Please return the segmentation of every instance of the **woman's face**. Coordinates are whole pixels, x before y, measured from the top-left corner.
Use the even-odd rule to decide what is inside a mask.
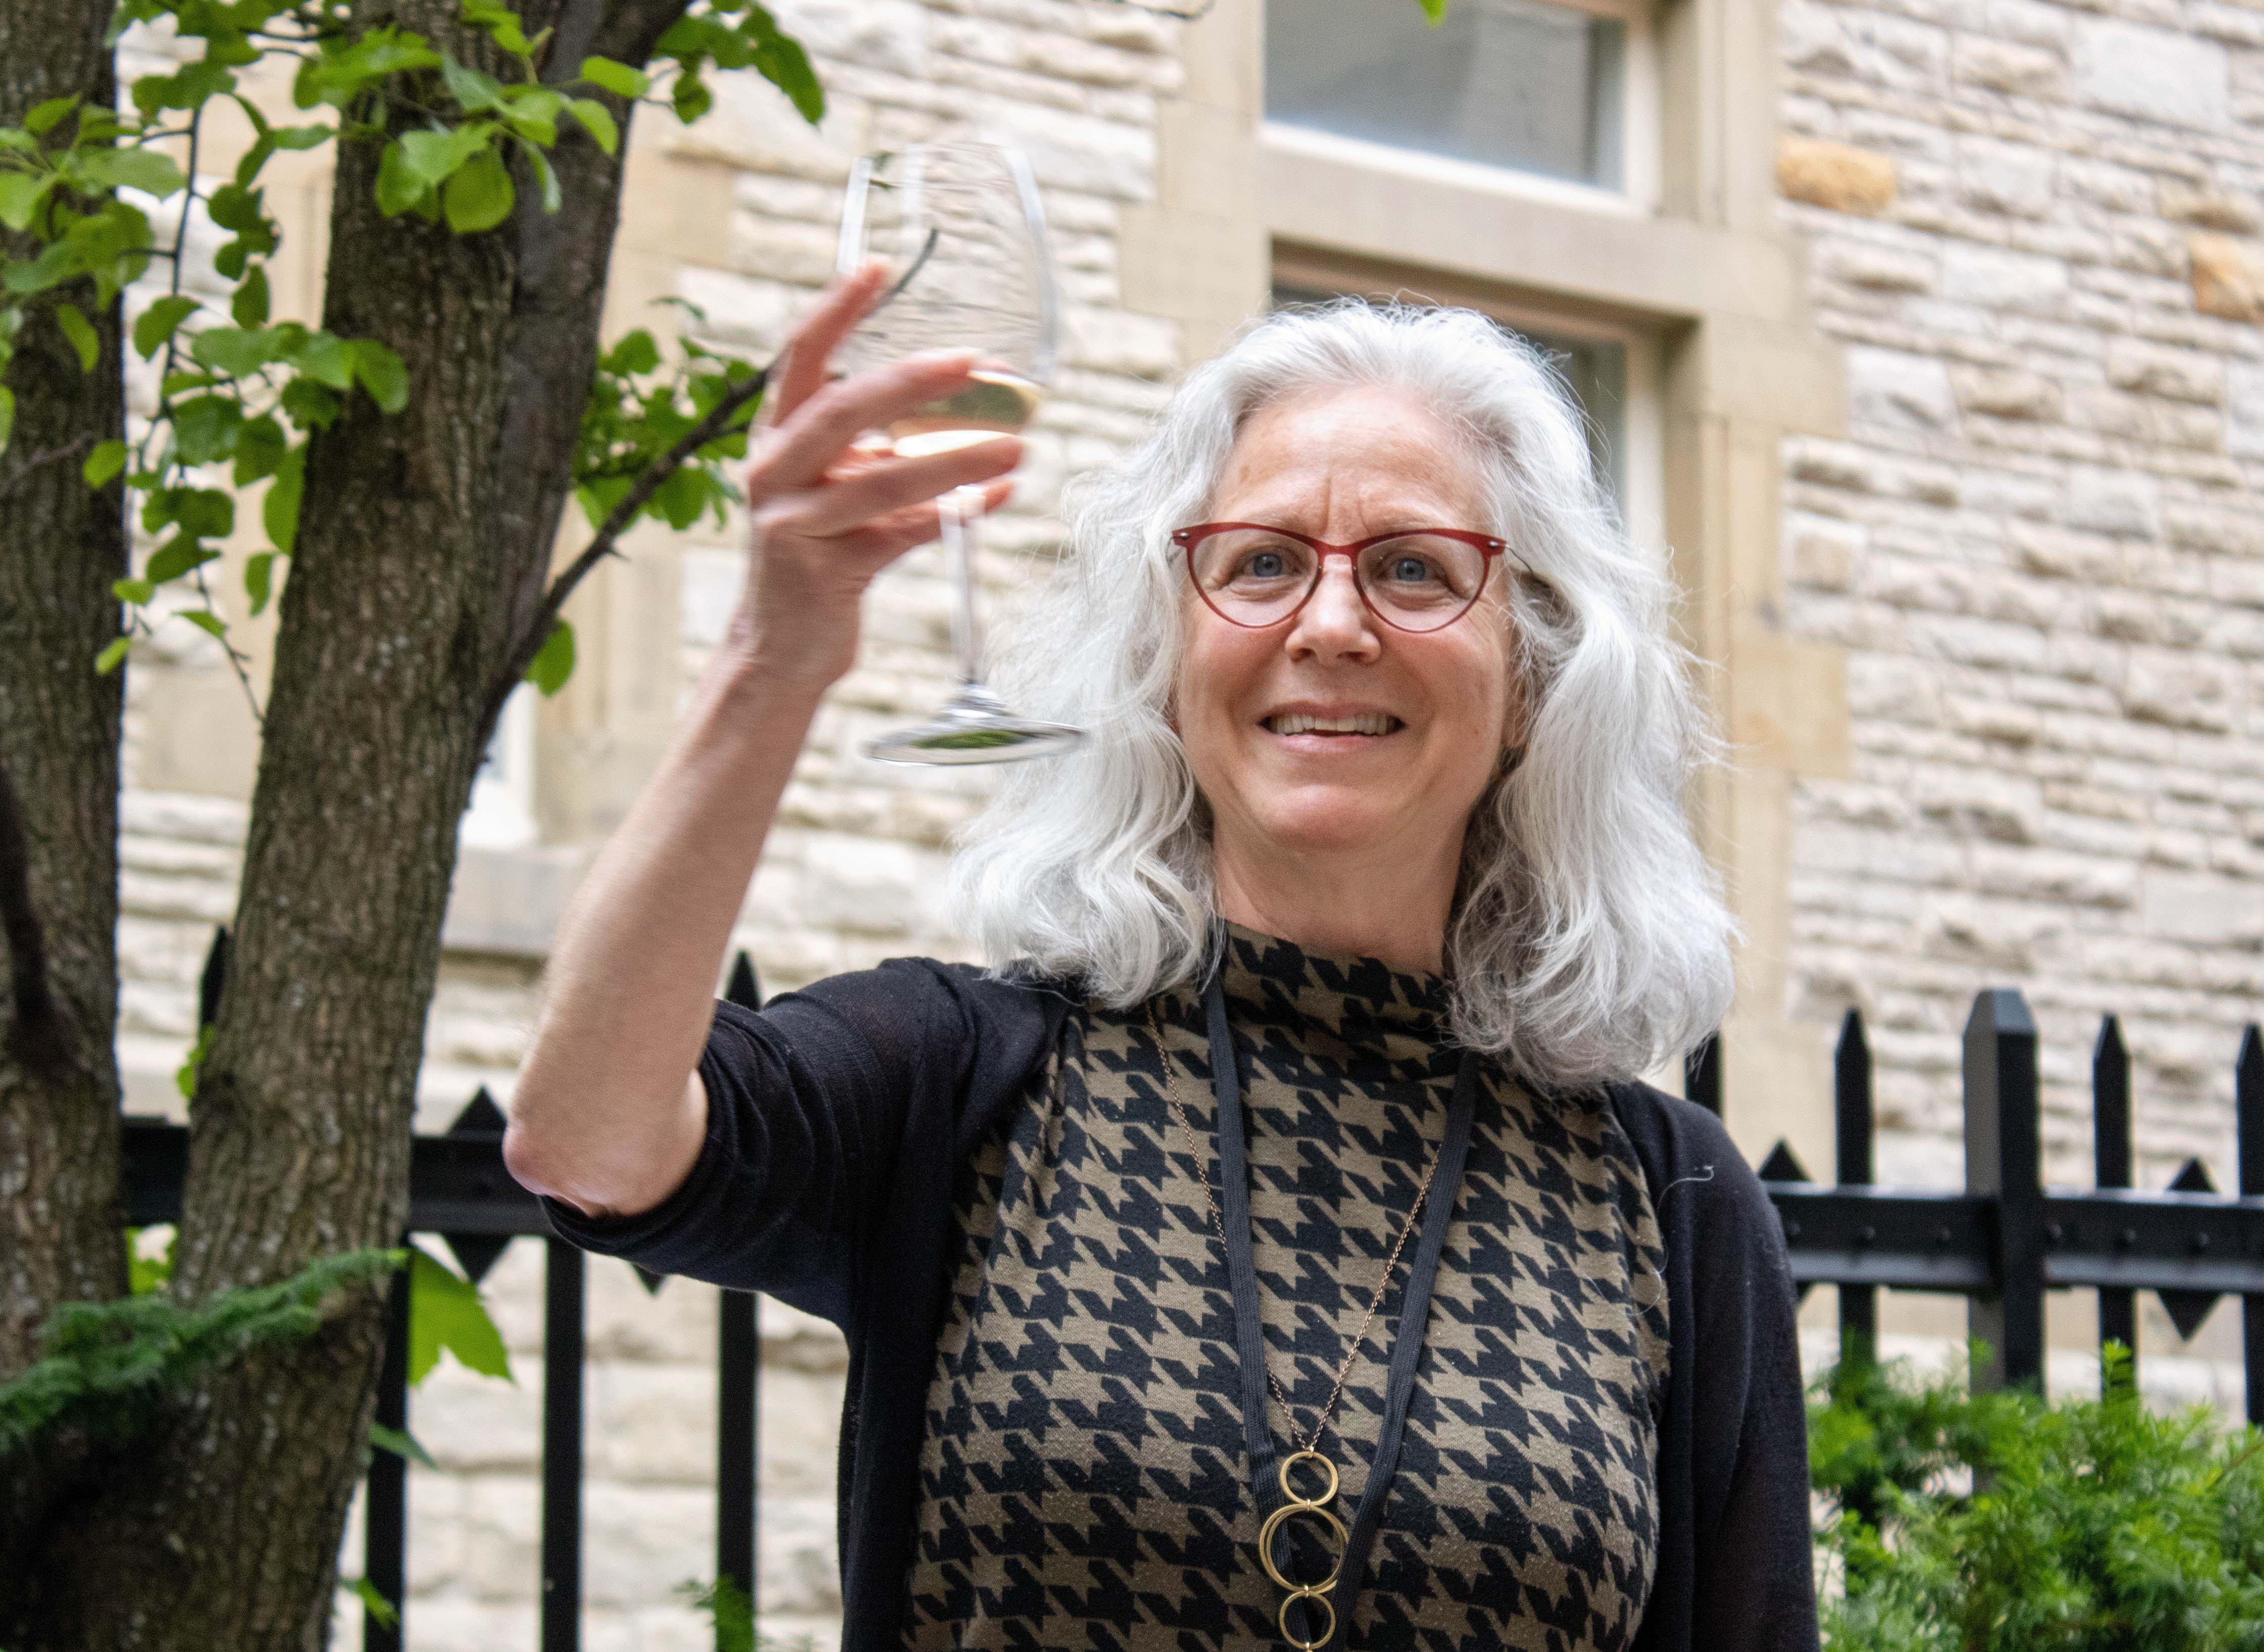
[[[1372,850],[1402,865],[1443,866],[1451,880],[1468,818],[1518,727],[1498,567],[1486,600],[1443,630],[1417,634],[1383,626],[1360,599],[1347,558],[1329,556],[1319,587],[1295,617],[1263,630],[1237,627],[1215,616],[1189,588],[1181,605],[1186,639],[1175,718],[1195,779],[1213,810],[1215,852],[1238,866]],[[1401,529],[1432,527],[1491,531],[1478,483],[1455,433],[1408,391],[1371,387],[1303,392],[1269,404],[1244,426],[1211,504],[1209,520],[1252,522],[1342,544]],[[1297,731],[1285,718],[1361,719],[1366,732]]]

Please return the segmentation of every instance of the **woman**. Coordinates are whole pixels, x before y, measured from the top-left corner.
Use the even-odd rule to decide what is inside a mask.
[[[1701,733],[1664,620],[1667,589],[1622,538],[1593,482],[1576,420],[1541,360],[1473,314],[1341,308],[1269,318],[1187,379],[1148,445],[1084,494],[1072,565],[1012,658],[1024,701],[1094,730],[1079,754],[1013,772],[958,862],[966,917],[999,970],[903,960],[744,1011],[710,1002],[718,963],[819,693],[853,663],[860,595],[882,564],[935,531],[935,496],[970,482],[1000,503],[1016,442],[878,463],[846,454],[851,438],[956,383],[968,359],[938,357],[826,385],[825,359],[876,289],[869,274],[834,291],[794,341],[748,475],[757,550],[734,628],[660,771],[593,870],[560,935],[505,1152],[568,1238],[651,1267],[771,1293],[840,1323],[853,1350],[840,1483],[846,1646],[855,1652],[933,1648],[1810,1648],[1816,1645],[1793,1294],[1768,1202],[1711,1116],[1632,1080],[1709,1028],[1727,1002],[1729,924],[1680,810]]]

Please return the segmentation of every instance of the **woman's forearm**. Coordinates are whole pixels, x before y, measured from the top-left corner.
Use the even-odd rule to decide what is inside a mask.
[[[535,1034],[518,1084],[504,1152],[519,1180],[596,1214],[635,1213],[657,1204],[679,1185],[697,1157],[706,1130],[706,1096],[694,1070],[711,1021],[716,975],[766,836],[816,706],[823,685],[787,674],[732,649],[706,676],[659,768],[580,885],[555,938]]]

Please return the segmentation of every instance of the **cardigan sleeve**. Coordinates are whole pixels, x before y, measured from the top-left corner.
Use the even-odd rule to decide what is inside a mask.
[[[1692,1260],[1693,1497],[1692,1646],[1716,1652],[1814,1652],[1818,1645],[1804,1399],[1796,1337],[1796,1298],[1775,1212],[1761,1185],[1716,1120],[1702,1112],[1694,1134],[1714,1137],[1705,1158],[1714,1166],[1713,1179],[1675,1188],[1670,1198],[1691,1198],[1685,1243]]]
[[[759,1011],[719,1002],[698,1067],[709,1099],[707,1133],[699,1156],[679,1187],[654,1209],[620,1219],[594,1218],[554,1199],[541,1201],[554,1231],[585,1250],[626,1258],[646,1269],[773,1294],[795,1306],[845,1324],[860,1240],[873,1229],[913,1109],[958,1106],[985,1053],[998,1059],[1020,1026],[1001,999],[1014,989],[926,960],[895,960],[873,970],[834,976],[773,1000]]]

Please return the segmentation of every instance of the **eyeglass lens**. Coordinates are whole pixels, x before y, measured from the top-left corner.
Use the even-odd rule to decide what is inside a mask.
[[[1417,632],[1436,629],[1452,622],[1475,603],[1483,589],[1489,559],[1478,547],[1458,540],[1420,533],[1381,541],[1357,554],[1353,572],[1359,590],[1382,619],[1399,628]],[[1277,622],[1295,610],[1318,582],[1321,554],[1294,540],[1259,530],[1234,528],[1207,535],[1194,544],[1191,562],[1200,593],[1223,617],[1240,625],[1259,627]]]

